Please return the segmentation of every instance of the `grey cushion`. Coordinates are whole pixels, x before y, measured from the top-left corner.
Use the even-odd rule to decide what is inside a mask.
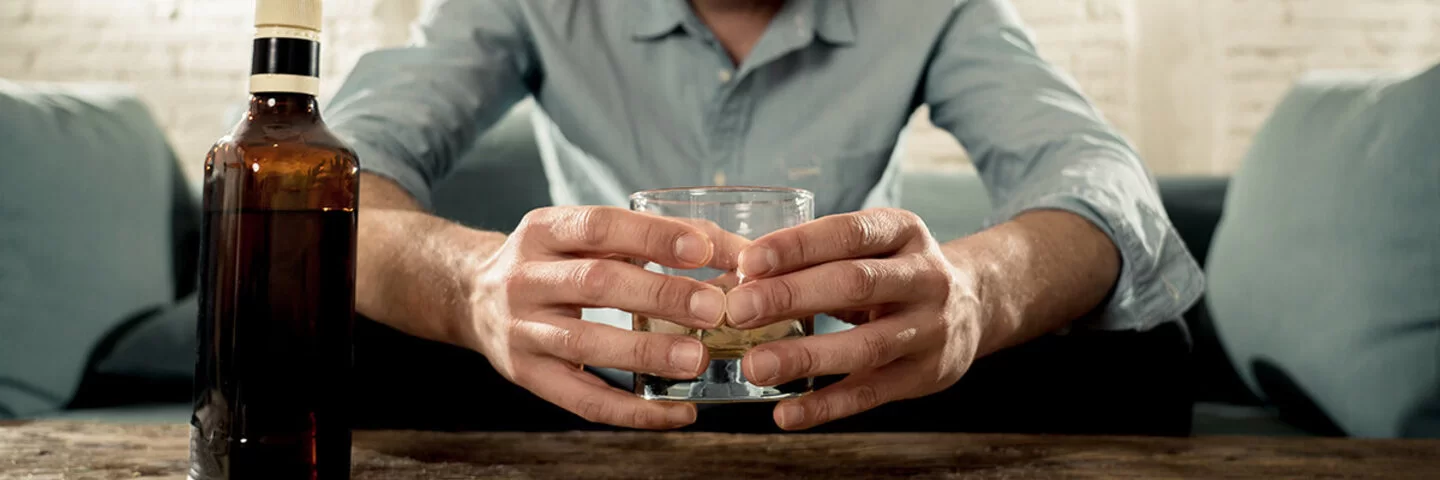
[[[447,177],[436,184],[432,193],[432,204],[437,215],[474,228],[510,232],[528,211],[551,204],[548,185],[530,122],[530,114],[534,107],[533,101],[528,100],[519,104],[480,137]]]
[[[170,302],[174,297],[171,230],[172,170],[175,161],[163,135],[143,105],[130,92],[109,87],[29,85],[0,81],[0,222],[0,415],[24,416],[63,406],[74,392],[92,347],[111,329],[128,316]]]
[[[1440,218],[1440,97],[1440,67],[1410,78],[1392,78],[1333,74],[1308,76],[1287,96],[1260,133],[1229,189],[1225,211],[1209,256],[1209,308],[1230,356],[1249,385],[1278,406],[1282,415],[1327,417],[1350,435],[1378,437],[1421,435],[1440,384]]]
[[[986,218],[991,212],[991,203],[984,185],[974,172],[954,172],[938,171],[912,172],[908,171],[903,174],[900,206],[922,217],[937,240],[943,242],[959,238],[976,232],[984,228]]]

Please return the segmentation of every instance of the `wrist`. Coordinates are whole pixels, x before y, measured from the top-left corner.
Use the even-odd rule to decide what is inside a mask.
[[[955,318],[968,319],[976,324],[973,334],[978,336],[976,358],[982,357],[1013,344],[1022,316],[1021,301],[1005,288],[1008,273],[1006,253],[1002,247],[1009,242],[1004,237],[1008,233],[997,227],[944,244],[940,247],[952,271],[952,296],[958,300],[950,302],[951,315]]]
[[[474,312],[470,300],[475,296],[479,267],[496,249],[488,245],[503,243],[504,236],[497,233],[476,231],[421,212],[401,210],[371,210],[361,212],[361,258],[358,266],[357,310],[375,320],[417,337],[473,348],[477,345],[473,337]]]
[[[487,353],[485,346],[493,330],[490,320],[500,317],[497,301],[504,297],[499,288],[504,279],[496,279],[496,258],[507,236],[500,233],[470,229],[459,225],[451,224],[447,232],[435,240],[439,244],[461,246],[445,256],[445,277],[450,281],[440,296],[444,305],[443,325],[448,342],[481,353]]]

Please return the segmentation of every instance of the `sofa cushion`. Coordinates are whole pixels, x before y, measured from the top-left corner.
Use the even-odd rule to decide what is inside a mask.
[[[1323,428],[1331,420],[1347,434],[1374,437],[1422,434],[1440,382],[1440,191],[1440,138],[1434,134],[1440,119],[1440,70],[1439,66],[1412,77],[1386,78],[1348,74],[1314,74],[1302,80],[1270,117],[1231,183],[1224,213],[1209,256],[1209,308],[1230,357],[1252,389],[1276,404],[1282,416]]]
[[[175,160],[161,131],[144,106],[131,93],[111,87],[20,84],[0,80],[0,226],[0,415],[24,416],[64,406],[73,393],[92,349],[115,325],[140,312],[169,303],[174,297],[171,226],[172,176]]]
[[[434,186],[431,202],[437,215],[471,227],[496,231],[511,232],[527,212],[551,204],[550,192],[529,117],[534,108],[533,99],[518,104],[480,137],[456,164],[456,168]]]

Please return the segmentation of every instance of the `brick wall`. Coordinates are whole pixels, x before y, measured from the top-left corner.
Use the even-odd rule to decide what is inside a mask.
[[[1390,70],[1415,68],[1440,60],[1440,0],[1012,0],[1033,31],[1043,56],[1070,72],[1112,121],[1139,145],[1151,169],[1161,173],[1227,172],[1236,166],[1256,128],[1296,76],[1310,68],[1369,68]],[[118,81],[133,84],[160,118],[180,155],[197,172],[202,154],[226,128],[222,112],[244,100],[252,2],[245,0],[0,0],[0,77],[21,80],[74,81]],[[333,92],[360,54],[375,47],[402,43],[422,0],[334,0],[327,1],[323,93]],[[921,111],[908,147],[911,168],[964,165],[964,153],[952,138],[928,125]]]
[[[1216,160],[1216,170],[1232,170],[1250,144],[1250,138],[1279,100],[1290,82],[1303,72],[1314,69],[1339,69],[1410,70],[1440,62],[1440,0],[1223,0],[1218,20],[1227,27],[1220,46],[1225,62],[1222,74],[1214,80],[1229,86],[1229,94],[1224,104],[1228,114],[1224,119],[1225,147]]]
[[[175,150],[197,180],[206,150],[229,128],[227,111],[246,101],[254,2],[249,0],[0,0],[0,77],[16,80],[99,82],[122,82],[132,85],[147,102],[168,133]],[[322,94],[333,93],[361,53],[382,45],[403,43],[420,5],[416,0],[333,0],[326,3],[322,67]]]

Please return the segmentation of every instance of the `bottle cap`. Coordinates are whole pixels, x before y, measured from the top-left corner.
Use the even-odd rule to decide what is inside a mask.
[[[285,27],[309,30],[320,32],[322,23],[322,0],[256,0],[255,26],[259,28],[270,27]]]

